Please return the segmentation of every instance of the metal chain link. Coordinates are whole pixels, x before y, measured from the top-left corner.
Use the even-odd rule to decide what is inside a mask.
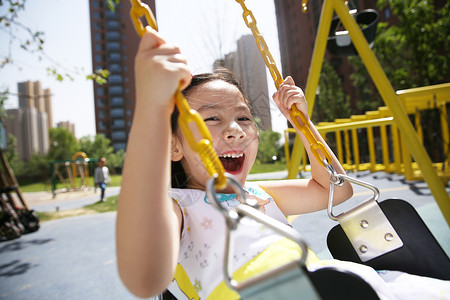
[[[306,13],[307,9],[307,4],[308,0],[302,0],[301,7],[302,5],[302,12],[305,13]]]
[[[175,97],[176,105],[180,113],[178,119],[179,125],[191,149],[199,154],[204,166],[210,177],[217,177],[216,184],[218,188],[223,189],[228,185],[224,168],[213,147],[211,135],[206,125],[198,112],[190,108],[189,104],[183,95],[180,88],[176,91]],[[145,34],[146,30],[140,19],[144,15],[148,24],[155,30],[157,30],[157,25],[153,14],[149,6],[143,3],[139,0],[130,0],[132,5],[130,13],[133,23],[138,34],[141,38]],[[194,122],[201,136],[201,140],[196,141],[189,124]]]
[[[260,33],[257,27],[257,23],[252,11],[247,8],[245,4],[245,0],[236,0],[241,6],[243,10],[243,17],[247,27],[251,30],[256,42],[257,47],[261,54],[266,65],[267,66],[274,81],[276,88],[279,89],[283,81],[272,55],[269,50],[266,42],[264,38]],[[321,165],[325,167],[322,161],[326,159],[330,164],[332,160],[331,156],[321,142],[318,142],[312,133],[309,126],[308,121],[302,112],[298,110],[294,104],[290,110],[290,115],[295,127],[301,131],[305,136],[310,144],[310,149],[317,160]],[[302,6],[305,11],[307,0],[302,0]]]

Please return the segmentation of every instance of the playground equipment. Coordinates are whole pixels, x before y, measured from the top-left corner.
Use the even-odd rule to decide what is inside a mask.
[[[177,106],[180,111],[179,124],[191,148],[199,154],[211,178],[208,182],[206,192],[210,201],[224,216],[227,226],[223,273],[225,283],[245,299],[271,299],[278,298],[289,299],[300,292],[309,299],[336,299],[363,298],[378,299],[376,293],[356,275],[330,267],[314,272],[309,271],[305,265],[307,253],[305,244],[298,232],[256,210],[257,204],[246,198],[240,183],[231,176],[225,173],[211,144],[211,138],[207,128],[196,112],[191,109],[178,89],[175,96]],[[330,194],[328,210],[330,218],[339,221],[352,246],[350,248],[364,262],[387,255],[395,257],[402,256],[405,241],[409,241],[401,227],[394,228],[388,218],[395,218],[399,215],[391,211],[385,214],[377,202],[379,194],[377,187],[335,172],[330,164],[331,160],[330,155],[322,144],[313,136],[303,115],[294,105],[290,113],[296,127],[305,135],[310,143],[313,154],[330,175]],[[397,98],[362,33],[345,4],[343,0],[324,0],[321,18],[306,94],[311,115],[314,98],[307,97],[316,90],[325,48],[324,41],[328,35],[334,8],[348,31],[366,65],[371,64],[370,73],[393,114],[398,127],[405,138],[408,147],[420,147],[412,153],[424,173],[434,172],[433,180],[438,176],[432,169],[431,162],[417,137],[401,105],[395,102]],[[232,232],[244,217],[253,219],[269,227],[298,244],[302,250],[302,257],[291,263],[242,282],[237,282],[229,273],[229,263],[232,257],[229,247]],[[345,180],[371,189],[375,195],[350,211],[334,216],[333,211],[333,198],[335,186],[341,185]],[[258,48],[262,55],[277,88],[283,81],[265,41],[259,32],[253,14],[246,6],[243,0],[235,0],[242,6],[244,21],[253,34]],[[139,18],[145,16],[149,25],[156,29],[156,22],[148,6],[137,0],[131,0],[132,6],[130,14],[140,37],[146,32]],[[223,208],[217,199],[216,190],[231,186],[243,204],[227,209]],[[296,177],[299,165],[298,142],[290,162],[290,176]],[[432,265],[450,271],[450,261],[445,254],[430,259],[443,259]],[[194,122],[203,137],[197,144],[187,123]],[[433,189],[437,196],[441,196],[445,206],[450,204],[448,195],[443,196],[438,184]],[[412,266],[411,273],[422,274],[415,268],[416,255],[411,255],[406,263]],[[435,242],[439,251],[443,252],[438,243],[431,238],[427,242]],[[448,272],[444,272],[443,277],[450,279]],[[432,269],[429,273],[441,278]],[[307,1],[302,0],[305,10]]]
[[[404,141],[405,149],[407,149],[416,161],[417,166],[420,170],[449,226],[450,224],[450,198],[442,181],[437,174],[430,159],[415,130],[409,119],[404,106],[400,98],[395,92],[387,77],[376,58],[356,21],[350,13],[345,1],[339,0],[323,0],[322,9],[312,57],[305,92],[305,96],[308,102],[309,108],[309,114],[312,114],[317,88],[333,16],[333,12],[335,12],[348,32],[354,46],[361,58],[385,103],[391,112],[394,121]],[[288,169],[289,173],[288,178],[296,178],[298,173],[298,168],[303,154],[301,140],[296,136]]]
[[[19,185],[11,168],[1,149],[0,150],[0,241],[14,239],[19,237],[24,234],[36,231],[39,229],[39,219],[36,213],[30,209],[22,195]],[[12,196],[15,194],[16,197]]]
[[[339,30],[341,23],[339,16],[335,18],[333,18],[331,25],[330,36],[328,37],[327,48],[330,52],[337,55],[346,56],[356,55],[358,54],[352,42],[347,30]],[[378,23],[379,14],[376,10],[370,9],[359,12],[355,10],[349,10],[349,13],[354,17],[356,22],[362,29],[364,36],[369,44],[370,44],[374,41],[376,32],[376,27]]]
[[[346,249],[347,252],[351,250],[351,254],[341,255],[333,256],[343,259],[352,260],[359,263],[365,263],[376,259],[382,261],[381,265],[386,269],[394,269],[417,274],[440,278],[450,279],[450,271],[441,271],[443,264],[450,270],[450,260],[424,224],[426,230],[420,230],[426,237],[421,241],[426,241],[430,251],[436,250],[435,254],[426,254],[433,256],[433,261],[429,261],[422,266],[415,261],[422,259],[423,253],[416,252],[412,254],[406,249],[417,248],[412,239],[409,235],[408,226],[404,227],[400,224],[413,224],[423,222],[414,210],[400,209],[409,205],[406,201],[400,200],[401,205],[388,199],[383,202],[383,210],[378,203],[379,193],[378,189],[370,184],[345,175],[337,174],[328,164],[325,152],[308,138],[313,152],[319,161],[323,159],[323,165],[330,174],[330,191],[328,209],[328,214],[331,219],[340,222],[335,231],[346,232],[339,237],[344,237],[351,246]],[[408,117],[404,107],[408,97],[413,97],[412,93],[400,92],[403,96],[403,104],[399,100],[355,20],[347,6],[347,2],[340,0],[324,0],[305,95],[309,105],[309,114],[312,114],[315,94],[324,57],[327,38],[330,29],[333,10],[337,13],[353,42],[393,117],[392,120],[398,128],[404,141],[403,149],[411,151],[448,223],[450,224],[450,198],[436,172]],[[333,202],[335,186],[341,185],[345,181],[368,188],[373,191],[374,195],[358,206],[337,215],[333,215]],[[263,38],[258,31],[252,12],[246,7],[243,0],[236,0],[244,10],[243,17],[247,26],[251,29],[258,47],[278,89],[280,82],[280,75]],[[289,178],[296,178],[302,152],[300,138],[296,137],[289,168]],[[294,121],[294,126],[308,137],[308,131],[301,127],[296,117],[302,117],[295,112],[291,110],[291,117]],[[390,267],[384,260],[401,261],[402,265],[398,264]],[[415,90],[423,98],[425,93]],[[336,244],[341,239],[332,239]],[[350,145],[347,135],[346,146]],[[304,9],[307,1],[302,1]],[[339,245],[330,249],[340,249]],[[409,245],[403,245],[407,240]],[[320,154],[313,151],[318,149]],[[373,135],[370,128],[369,135]],[[395,222],[389,221],[398,218]]]
[[[353,115],[346,119],[337,119],[333,122],[319,122],[316,127],[325,139],[334,136],[336,143],[336,153],[344,168],[351,171],[363,171],[368,170],[372,172],[382,171],[404,175],[406,180],[424,180],[423,175],[418,166],[412,159],[405,142],[399,132],[392,113],[388,107],[381,107],[376,111],[369,111],[362,115]],[[398,91],[397,95],[405,108],[407,114],[414,119],[414,125],[418,133],[420,141],[424,144],[423,126],[421,120],[421,114],[428,110],[437,110],[440,119],[433,121],[439,123],[440,135],[436,136],[433,146],[442,154],[442,161],[434,161],[433,166],[441,180],[446,183],[450,179],[449,156],[449,125],[447,117],[447,106],[450,102],[450,83]],[[295,129],[286,129],[285,134],[285,144],[286,164],[290,165],[290,156],[288,140],[288,133],[295,133]],[[368,161],[362,161],[360,150],[362,141],[366,141],[369,154]],[[308,166],[305,155],[302,155],[299,171],[308,171]],[[378,142],[376,142],[375,133],[378,133]]]
[[[50,162],[52,177],[52,193],[54,198],[56,195],[56,190],[57,178],[64,185],[65,191],[84,190],[88,187],[89,171],[89,163],[96,163],[98,159],[92,158],[88,158],[84,152],[76,152],[70,160],[56,160]],[[67,177],[62,176],[64,172]]]

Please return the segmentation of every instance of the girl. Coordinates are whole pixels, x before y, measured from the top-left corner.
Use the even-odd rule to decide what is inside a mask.
[[[258,147],[258,133],[252,117],[250,107],[235,79],[227,72],[219,72],[191,77],[184,58],[177,47],[168,44],[151,28],[142,38],[137,54],[135,66],[136,78],[136,108],[128,145],[117,217],[117,253],[119,273],[123,282],[131,292],[140,297],[148,297],[159,294],[167,288],[179,299],[200,299],[213,298],[234,299],[238,296],[224,285],[222,272],[225,225],[223,217],[209,202],[205,195],[205,185],[209,178],[197,154],[191,150],[177,126],[173,95],[180,84],[191,108],[199,112],[211,132],[214,147],[226,170],[239,180],[248,196],[257,200],[263,212],[287,225],[286,215],[306,213],[326,208],[328,200],[329,174],[309,152],[309,142],[300,134],[310,157],[312,178],[251,183],[246,182],[246,178],[255,160]],[[272,258],[291,258],[289,250],[280,255],[273,255],[275,249],[292,247],[285,240],[255,222],[247,222],[236,231],[233,264],[234,276],[240,276],[255,268],[266,269],[273,265]],[[281,111],[289,119],[289,110],[293,104],[307,117],[307,104],[302,92],[289,76],[274,95],[274,99]],[[227,186],[218,196],[222,205],[233,206],[240,204],[231,188]],[[335,191],[335,204],[341,203],[352,196],[352,187],[346,183]],[[368,276],[377,286],[381,280],[373,269],[361,266],[365,271],[370,270]],[[344,173],[343,168],[332,153],[332,165],[338,173]],[[316,139],[326,145],[311,122],[307,121]],[[314,263],[314,256],[310,255],[309,265]]]

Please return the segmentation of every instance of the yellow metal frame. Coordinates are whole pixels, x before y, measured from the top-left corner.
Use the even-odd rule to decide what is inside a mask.
[[[350,13],[345,0],[324,0],[321,13],[319,25],[305,91],[305,95],[309,105],[309,114],[311,115],[313,109],[315,98],[315,92],[318,85],[321,70],[326,48],[330,28],[333,15],[333,11],[335,11],[348,32],[353,43],[385,103],[393,115],[395,123],[404,140],[406,147],[414,158],[422,173],[424,178],[428,185],[448,224],[450,225],[450,198],[443,183],[440,179],[433,167],[432,162],[424,148],[417,133],[414,129],[400,100],[401,96],[397,96],[394,90],[382,68],[368,44],[361,30],[353,17]],[[288,171],[288,178],[296,178],[301,158],[303,151],[301,150],[303,146],[299,138],[296,137]]]
[[[388,107],[384,106],[375,111],[368,111],[363,115],[353,115],[346,119],[337,119],[333,122],[319,122],[316,127],[326,141],[329,135],[336,135],[336,154],[346,170],[357,171],[383,171],[391,173],[404,174],[407,180],[424,180],[423,175],[417,165],[412,159],[406,144],[401,138],[391,112]],[[397,91],[408,115],[415,117],[416,130],[422,133],[421,112],[432,109],[439,109],[441,132],[440,136],[443,153],[448,153],[449,133],[449,123],[447,119],[447,110],[446,105],[450,103],[450,83]],[[445,160],[433,162],[434,167],[443,182],[447,182],[450,178],[449,157],[445,156]],[[366,136],[369,158],[366,162],[361,162],[359,151],[360,143],[358,139],[362,136]],[[285,131],[286,166],[289,166],[290,158],[288,133],[295,133],[294,129],[290,128]],[[374,148],[375,140],[372,128],[376,128],[379,133],[381,147]],[[306,157],[302,156],[299,170],[303,171],[308,169]],[[376,157],[381,157],[381,161]],[[345,138],[343,143],[342,136]]]
[[[81,161],[84,163],[86,163],[87,155],[83,152],[77,152],[72,156],[72,160],[76,160],[81,157]],[[77,178],[77,174],[76,165],[74,161],[72,164],[72,175],[74,179]],[[89,170],[86,166],[84,169],[84,175],[86,179],[89,178]],[[79,171],[82,172],[82,170]],[[81,177],[81,174],[80,175]]]

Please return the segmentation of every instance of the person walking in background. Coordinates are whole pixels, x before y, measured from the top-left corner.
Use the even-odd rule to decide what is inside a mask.
[[[105,192],[107,184],[110,183],[110,176],[108,167],[106,167],[106,158],[104,157],[100,157],[98,161],[98,165],[96,169],[95,170],[94,177],[95,185],[101,188],[101,197],[100,201],[104,202],[105,200]]]

